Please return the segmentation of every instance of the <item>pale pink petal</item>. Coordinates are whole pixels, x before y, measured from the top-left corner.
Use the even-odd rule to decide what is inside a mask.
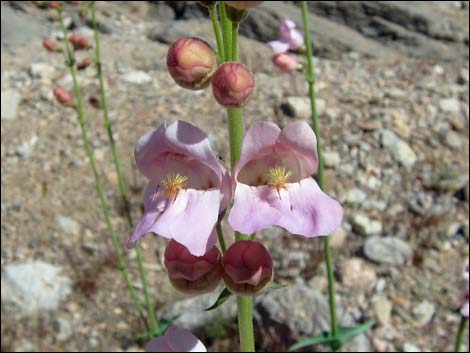
[[[280,209],[281,217],[276,225],[280,226],[292,233],[307,237],[324,236],[329,234],[339,227],[342,221],[343,214],[343,210],[340,204],[323,192],[313,178],[307,178],[298,183],[292,183],[287,185],[287,190],[280,190],[280,196],[282,204]]]
[[[266,44],[273,50],[275,54],[287,52],[289,50],[290,44],[290,43],[286,41],[282,41],[274,40],[276,41],[271,41]]]
[[[284,31],[296,28],[296,26],[295,22],[290,19],[289,19],[286,18],[281,21],[281,32]]]
[[[469,305],[468,296],[467,298],[467,302],[463,303],[463,305],[461,309],[461,315],[468,318],[469,316]]]
[[[158,129],[151,131],[140,137],[135,147],[134,152],[137,168],[150,180],[155,168],[159,165],[155,162],[163,153],[171,151],[167,145],[165,137],[166,124],[162,123]]]
[[[244,234],[250,234],[257,231],[268,228],[277,223],[281,216],[279,211],[280,205],[280,200],[276,191],[267,186],[263,186],[251,187],[244,184],[238,183],[235,191],[234,202],[229,215],[228,221],[232,228]]]
[[[200,340],[199,340],[189,331],[175,326],[171,326],[165,333],[165,337],[167,337],[170,344],[174,352],[205,352],[207,351],[205,347]]]
[[[146,345],[145,350],[147,352],[175,352],[169,344],[166,337],[162,336],[156,338],[152,340]]]
[[[235,183],[233,179],[230,174],[226,171],[223,176],[222,178],[222,182],[220,186],[220,190],[222,197],[220,204],[219,213],[222,213],[229,205],[232,199],[232,195],[234,194],[235,184]]]
[[[294,29],[290,31],[289,49],[293,50],[297,50],[303,47],[305,42],[304,43],[304,38],[302,33],[295,29]]]
[[[214,245],[215,239],[212,234],[217,221],[221,197],[219,189],[201,190],[187,189],[180,192],[175,200],[170,200],[164,212],[162,212],[150,230],[155,233],[168,238],[171,238],[184,245],[194,256],[201,256]]]

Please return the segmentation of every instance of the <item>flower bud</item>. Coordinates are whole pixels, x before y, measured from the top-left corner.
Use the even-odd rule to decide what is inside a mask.
[[[58,52],[62,51],[61,47],[58,44],[58,43],[53,40],[49,38],[45,38],[43,41],[43,47],[52,52]]]
[[[217,287],[222,278],[221,253],[215,246],[204,255],[200,257],[195,256],[190,253],[187,248],[174,240],[171,240],[165,252],[164,262],[167,269],[170,281],[175,288],[182,292],[190,294],[201,294],[210,292]]]
[[[243,20],[248,16],[248,10],[245,10],[227,6],[226,9],[226,13],[229,20],[234,23],[239,23]]]
[[[57,87],[53,89],[53,93],[59,103],[66,106],[74,106],[75,102],[74,98],[71,93],[70,93],[63,88],[61,87]]]
[[[177,84],[185,88],[193,90],[198,90],[206,88],[209,84],[212,76],[217,67],[216,57],[214,52],[206,41],[196,38],[181,38],[174,42],[169,48],[167,56],[167,66],[170,74]]]
[[[225,4],[229,6],[237,9],[244,10],[257,6],[263,2],[264,1],[225,1]]]
[[[236,62],[226,62],[219,67],[212,78],[213,93],[218,103],[227,108],[236,108],[243,107],[251,97],[253,93],[255,82],[254,76],[246,66]]]
[[[302,68],[301,64],[299,64],[296,57],[290,54],[284,53],[279,53],[275,55],[274,55],[272,59],[273,64],[280,70],[284,72],[292,72],[296,70],[298,70]]]
[[[232,292],[238,295],[244,295],[244,296],[257,294],[265,290],[273,278],[273,264],[272,259],[266,248],[260,242],[248,240],[244,240],[236,242],[230,246],[224,255],[223,260],[223,267],[224,271],[223,276],[226,287]]]
[[[48,4],[48,8],[53,9],[55,9],[59,7],[59,3],[56,1],[49,1]]]
[[[90,47],[89,41],[86,37],[76,34],[74,34],[69,37],[69,41],[73,46],[75,50],[77,50],[86,49]]]
[[[88,58],[85,58],[78,63],[77,64],[77,68],[78,70],[82,70],[86,68],[91,65],[92,61],[91,62],[91,58],[87,57]]]

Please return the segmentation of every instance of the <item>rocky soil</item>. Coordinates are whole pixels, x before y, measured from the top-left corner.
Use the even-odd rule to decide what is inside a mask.
[[[458,310],[462,268],[469,251],[469,127],[468,2],[415,2],[367,1],[345,2],[315,1],[310,4],[322,138],[324,143],[328,192],[342,202],[346,211],[343,225],[332,237],[340,320],[344,325],[375,319],[375,327],[343,348],[348,351],[451,351],[459,320]],[[1,2],[1,264],[2,270],[1,351],[79,350],[84,351],[141,351],[144,342],[134,339],[143,328],[124,287],[106,229],[73,110],[61,107],[52,97],[52,88],[58,85],[71,89],[71,80],[61,55],[46,53],[41,44],[43,37],[62,38],[53,11],[36,9],[30,2]],[[105,77],[111,118],[130,191],[135,220],[141,215],[141,193],[145,181],[135,168],[132,153],[136,138],[164,121],[187,120],[205,129],[217,154],[228,161],[227,114],[215,103],[210,91],[190,92],[175,85],[164,67],[169,42],[181,36],[198,36],[214,43],[206,13],[193,2],[98,2]],[[255,316],[258,350],[281,351],[299,339],[328,328],[327,283],[320,240],[303,239],[272,228],[258,235],[271,251],[276,265],[276,281],[290,285],[264,294],[256,300]],[[241,27],[240,57],[256,75],[256,93],[244,111],[246,125],[263,118],[282,125],[296,119],[309,119],[307,88],[303,73],[281,74],[271,65],[271,52],[263,43],[276,37],[280,19],[287,15],[301,25],[298,2],[263,3]],[[212,350],[237,349],[235,309],[233,300],[211,314],[201,311],[214,302],[214,295],[186,299],[171,288],[162,264],[165,240],[149,236],[142,242],[146,268],[160,319],[182,314],[177,323],[196,332]],[[129,235],[100,110],[87,103],[86,112],[94,150],[112,208],[112,218],[124,246]],[[69,30],[92,38],[89,22],[77,16],[78,8],[68,4],[66,11]],[[93,67],[78,74],[86,102],[98,97],[98,86]],[[127,252],[136,288],[140,288],[134,252]]]

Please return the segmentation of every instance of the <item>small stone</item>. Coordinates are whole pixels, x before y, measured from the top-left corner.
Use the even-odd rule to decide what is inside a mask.
[[[382,126],[382,124],[380,120],[376,119],[371,119],[373,120],[363,121],[359,121],[357,124],[357,126],[363,130],[368,132],[377,130],[381,128]]]
[[[350,288],[366,288],[374,282],[375,282],[377,278],[375,270],[367,265],[362,258],[351,258],[342,261],[339,265],[339,271],[341,275],[341,282],[346,286]]]
[[[30,315],[35,313],[39,310],[53,310],[57,309],[61,301],[67,297],[71,291],[71,280],[65,275],[60,267],[40,261],[17,264],[12,264],[4,267],[2,271],[1,280],[1,294],[2,308],[4,304],[12,304],[19,309],[21,314]]]
[[[342,227],[340,227],[337,229],[330,235],[331,243],[330,243],[333,248],[337,248],[341,247],[344,243],[347,237],[347,231]]]
[[[74,331],[73,330],[73,326],[70,320],[63,317],[57,317],[55,321],[56,336],[55,336],[58,341],[63,342],[69,339],[72,335]]]
[[[307,119],[311,117],[311,112],[310,99],[306,97],[294,96],[290,96],[292,97],[287,97],[285,101],[281,104],[281,108],[285,114],[291,117],[295,117],[303,119]]]
[[[123,76],[123,80],[129,83],[136,84],[143,84],[148,83],[152,81],[152,77],[150,75],[143,71],[130,71]]]
[[[460,223],[458,222],[454,222],[448,225],[446,233],[447,237],[451,238],[459,234],[463,227],[464,226]]]
[[[19,104],[20,104],[22,98],[20,93],[14,90],[1,90],[1,120],[13,120],[16,118]]]
[[[396,266],[402,266],[408,258],[412,256],[412,249],[406,242],[396,237],[389,236],[385,237],[374,236],[367,239],[364,246],[364,255],[370,260],[382,264]]]
[[[34,134],[29,141],[28,141],[24,143],[20,146],[16,148],[15,153],[21,158],[26,159],[30,157],[32,153],[33,149],[33,148],[37,142],[38,138],[38,136]]]
[[[407,143],[402,140],[393,132],[389,130],[382,130],[380,136],[382,146],[390,152],[392,156],[396,161],[402,165],[407,168],[413,167],[417,160],[417,157],[415,153]]]
[[[429,323],[434,315],[435,311],[435,304],[432,303],[426,300],[419,304],[414,308],[413,309],[413,315],[420,326],[423,326]]]
[[[460,111],[460,104],[458,100],[454,98],[444,98],[446,99],[441,99],[439,102],[440,109],[444,112],[451,113],[459,113]]]
[[[358,204],[364,202],[367,198],[367,193],[360,189],[356,188],[355,188],[347,191],[346,191],[345,195],[344,202],[351,204]]]
[[[74,220],[70,218],[65,216],[60,215],[56,217],[56,221],[61,230],[67,233],[74,235],[79,235],[80,231],[80,224]]]
[[[457,132],[453,131],[454,130],[450,130],[445,134],[444,139],[444,143],[449,147],[453,149],[457,149],[461,148],[463,144],[462,140]]]
[[[329,168],[333,168],[337,166],[341,163],[341,158],[339,153],[334,151],[325,151],[323,155],[324,159],[325,166]]]
[[[375,235],[381,234],[383,229],[381,222],[369,219],[367,215],[360,213],[353,216],[352,223],[353,229],[360,235],[366,236]]]
[[[379,295],[377,295],[372,298],[372,305],[375,316],[377,320],[381,325],[386,326],[390,323],[391,314],[392,310],[392,304],[385,296]]]
[[[37,79],[51,79],[53,75],[55,70],[54,67],[49,64],[45,63],[32,63],[29,67],[29,73],[32,78]]]
[[[403,348],[403,352],[421,352],[421,350],[417,347],[411,343],[408,343],[408,342],[404,344]]]

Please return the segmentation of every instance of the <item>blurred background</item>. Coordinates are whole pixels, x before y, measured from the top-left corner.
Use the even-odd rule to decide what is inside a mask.
[[[460,318],[459,311],[463,266],[469,250],[469,1],[396,2],[392,1],[313,1],[308,3],[314,47],[317,96],[325,155],[328,193],[341,201],[346,211],[343,225],[332,236],[338,307],[342,325],[374,319],[375,327],[343,348],[347,351],[451,351]],[[62,55],[47,53],[42,47],[43,38],[62,39],[55,10],[39,9],[33,2],[1,1],[1,351],[141,351],[145,342],[134,339],[144,329],[133,307],[120,274],[101,211],[74,111],[58,105],[51,90],[60,85],[71,91],[71,80]],[[214,44],[211,24],[204,9],[192,1],[117,2],[109,1],[96,3],[102,46],[102,55],[110,115],[130,192],[134,219],[142,215],[141,191],[146,182],[133,165],[133,147],[138,137],[165,121],[186,120],[207,131],[213,148],[223,160],[228,161],[227,113],[215,103],[210,90],[191,92],[176,86],[166,70],[166,53],[170,43],[181,36],[197,36]],[[282,351],[299,339],[328,328],[329,314],[321,240],[295,237],[277,228],[258,235],[274,256],[277,282],[290,284],[257,297],[255,307],[255,329],[258,350]],[[308,91],[303,72],[281,73],[271,63],[273,53],[264,43],[277,38],[281,19],[290,18],[302,29],[299,1],[264,2],[241,25],[240,58],[256,75],[255,95],[245,109],[246,126],[257,120],[269,120],[281,125],[296,119],[310,119]],[[236,300],[229,300],[221,309],[204,313],[219,293],[191,298],[179,294],[170,286],[162,261],[166,241],[149,235],[143,242],[145,265],[159,319],[180,315],[176,323],[193,331],[211,350],[237,350]],[[85,110],[95,154],[112,208],[112,219],[124,248],[129,235],[100,110],[94,107],[99,94],[95,71],[92,67],[78,73],[86,104]],[[65,18],[70,32],[93,38],[90,19],[78,16],[80,4],[65,4]],[[139,290],[134,250],[126,253],[136,286]],[[92,55],[92,51],[78,54],[79,59]]]

